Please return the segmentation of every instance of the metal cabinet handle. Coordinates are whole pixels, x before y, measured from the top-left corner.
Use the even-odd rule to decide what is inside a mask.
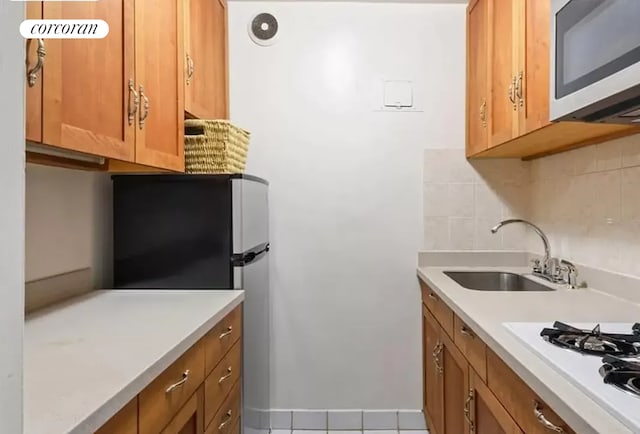
[[[438,297],[432,292],[429,292],[428,295],[429,298],[433,300],[438,301]]]
[[[483,127],[484,129],[487,125],[486,118],[486,110],[487,106],[486,99],[483,99],[480,108],[480,112],[479,116],[482,128]]]
[[[129,97],[128,120],[128,124],[131,125],[135,122],[135,114],[137,113],[139,104],[139,96],[135,89],[135,85],[133,79],[130,79],[128,84],[129,92]]]
[[[228,410],[230,411],[227,411],[226,416],[227,416],[225,420],[218,426],[218,430],[221,430],[231,421],[232,417],[232,410]]]
[[[475,426],[471,416],[471,404],[474,399],[474,390],[470,389],[466,400],[464,404],[464,417],[469,427],[470,434],[474,433],[475,429]]]
[[[228,367],[227,370],[227,374],[219,378],[219,379],[218,383],[220,384],[230,377],[231,377],[232,373],[232,367]]]
[[[542,412],[542,408],[540,403],[534,400],[534,415],[538,422],[545,428],[550,431],[561,434],[565,434],[564,429],[554,424],[547,419]]]
[[[524,106],[524,102],[523,91],[524,91],[523,86],[523,71],[520,71],[518,77],[516,88],[516,95],[519,100],[519,106],[522,107]]]
[[[191,371],[187,370],[182,374],[182,379],[175,383],[169,386],[165,391],[165,393],[169,393],[176,389],[177,388],[182,386],[187,382],[190,372]]]
[[[142,84],[139,88],[139,95],[143,102],[140,107],[139,124],[139,129],[143,129],[146,120],[149,114],[150,110],[150,105],[149,100],[147,96],[144,91]]]
[[[467,326],[463,325],[460,330],[461,334],[467,336],[471,338],[475,338],[475,335]]]
[[[442,352],[443,348],[443,344],[441,342],[437,342],[432,352],[432,357],[433,355],[435,369],[437,374],[442,374],[444,370],[440,362],[440,356]]]
[[[219,335],[219,339],[221,339],[232,334],[233,329],[232,326],[229,326],[227,329],[227,331]]]
[[[36,65],[32,68],[28,70],[27,74],[29,87],[32,87],[36,85],[38,77],[38,73],[42,68],[44,64],[46,53],[45,43],[43,39],[37,39],[38,46],[37,51],[37,61]]]
[[[511,84],[508,89],[508,97],[511,103],[512,103],[513,109],[514,111],[517,110],[516,96],[516,84],[517,80],[516,76],[513,76],[511,83]]]
[[[187,53],[186,55],[187,69],[187,73],[186,84],[189,85],[191,84],[191,80],[193,76],[195,68],[194,62],[191,56]]]

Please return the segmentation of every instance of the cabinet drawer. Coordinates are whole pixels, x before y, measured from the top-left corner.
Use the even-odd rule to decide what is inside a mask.
[[[239,380],[234,386],[231,392],[215,415],[213,419],[209,424],[205,432],[207,434],[231,434],[235,425],[235,421],[239,419],[241,406],[240,391],[241,387],[241,383]]]
[[[454,341],[456,345],[464,355],[481,379],[486,382],[486,368],[487,364],[486,357],[486,345],[458,316],[454,314]]]
[[[427,286],[424,282],[420,281],[422,292],[423,303],[427,306],[428,309],[438,321],[444,331],[452,338],[454,338],[454,332],[453,334],[454,326],[453,311],[444,303],[436,293]]]
[[[207,425],[215,415],[223,401],[239,378],[241,373],[241,356],[242,340],[238,340],[233,347],[214,369],[209,375],[205,381],[205,425]]]
[[[231,312],[212,329],[205,337],[205,354],[206,372],[207,374],[216,367],[222,358],[240,337],[242,333],[242,304]]]
[[[175,434],[198,433],[203,433],[203,400],[204,393],[202,385],[191,397],[178,412],[167,426],[163,430],[161,434]]]
[[[487,383],[490,389],[506,409],[517,422],[523,431],[528,434],[549,434],[549,429],[545,427],[540,419],[544,418],[552,424],[562,428],[566,434],[576,434],[533,392],[494,352],[487,350]],[[542,417],[538,416],[541,412]]]
[[[203,341],[199,341],[161,374],[146,388],[139,395],[139,434],[155,434],[161,431],[182,407],[204,381],[205,370]]]
[[[138,420],[138,402],[136,397],[126,405],[115,415],[100,428],[96,432],[96,434],[137,434]]]

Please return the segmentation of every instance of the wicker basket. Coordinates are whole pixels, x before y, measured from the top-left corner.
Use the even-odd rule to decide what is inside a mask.
[[[228,120],[185,120],[185,172],[191,174],[236,173],[244,172],[249,143],[250,133],[233,125]]]

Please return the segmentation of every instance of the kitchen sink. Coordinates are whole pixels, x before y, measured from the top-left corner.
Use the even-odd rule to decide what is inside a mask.
[[[553,288],[540,284],[519,274],[505,272],[483,271],[448,271],[443,273],[465,288],[473,290],[488,291],[553,291]]]

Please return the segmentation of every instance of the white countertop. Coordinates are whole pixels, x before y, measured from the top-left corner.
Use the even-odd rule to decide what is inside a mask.
[[[565,322],[640,322],[640,305],[593,289],[568,290],[556,285],[557,291],[549,292],[502,292],[467,290],[445,275],[442,271],[467,270],[495,270],[527,273],[531,269],[527,267],[493,267],[427,266],[418,268],[418,276],[450,306],[459,317],[477,333],[495,353],[501,357],[535,392],[579,434],[633,434],[631,430],[589,397],[527,347],[502,324],[506,322],[551,322],[558,320]]]
[[[92,433],[110,418],[244,299],[244,291],[220,290],[100,290],[31,315],[26,319],[24,341],[24,434]]]

